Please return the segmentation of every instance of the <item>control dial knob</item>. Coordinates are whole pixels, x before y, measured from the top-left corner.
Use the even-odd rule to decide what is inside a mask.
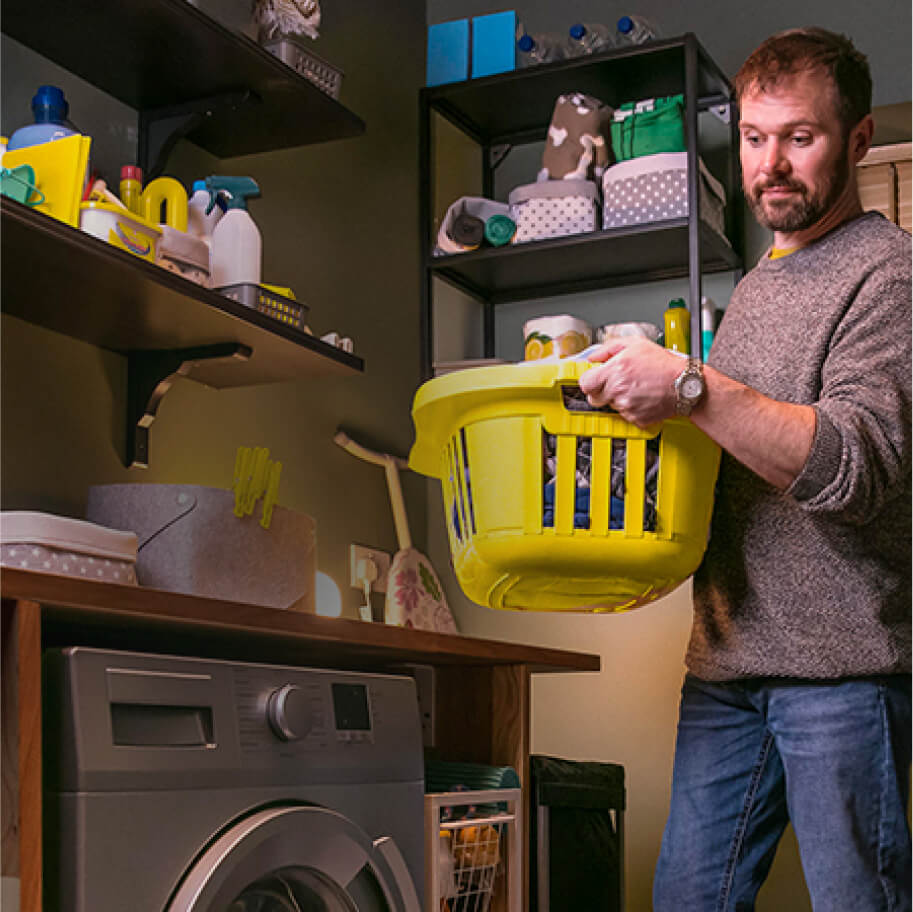
[[[312,720],[307,698],[299,686],[292,684],[287,684],[271,693],[267,706],[267,720],[275,735],[285,741],[295,741],[307,735],[311,728]]]

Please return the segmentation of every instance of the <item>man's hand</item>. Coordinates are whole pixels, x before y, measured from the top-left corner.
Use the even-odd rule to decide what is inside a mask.
[[[588,402],[595,407],[610,406],[626,420],[640,427],[647,427],[675,415],[675,398],[674,382],[685,368],[687,361],[679,355],[641,337],[616,337],[609,340],[589,356],[588,360],[602,363],[584,372],[579,381],[580,388],[587,396]]]

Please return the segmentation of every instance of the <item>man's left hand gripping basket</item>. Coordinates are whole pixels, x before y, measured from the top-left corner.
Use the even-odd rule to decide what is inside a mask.
[[[566,361],[493,366],[454,372],[428,381],[417,392],[412,410],[417,437],[408,461],[413,470],[441,480],[448,533],[456,576],[465,594],[477,603],[495,608],[553,611],[620,611],[638,607],[666,594],[690,576],[699,564],[706,546],[720,448],[686,418],[669,419],[652,428],[640,429],[609,410],[589,407],[577,383],[588,362]]]

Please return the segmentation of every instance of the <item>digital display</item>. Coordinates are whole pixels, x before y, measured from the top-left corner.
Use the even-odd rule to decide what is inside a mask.
[[[331,683],[336,729],[340,731],[369,731],[371,729],[366,686],[361,684],[353,684]]]

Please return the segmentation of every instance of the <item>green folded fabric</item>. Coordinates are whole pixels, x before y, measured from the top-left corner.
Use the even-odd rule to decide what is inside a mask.
[[[630,112],[621,121],[613,121],[610,126],[612,146],[616,161],[621,161],[652,154],[682,152],[686,150],[684,126],[684,100],[682,94],[665,98],[653,99],[652,109],[637,111],[635,103],[626,103],[616,110],[616,118],[619,112]]]

